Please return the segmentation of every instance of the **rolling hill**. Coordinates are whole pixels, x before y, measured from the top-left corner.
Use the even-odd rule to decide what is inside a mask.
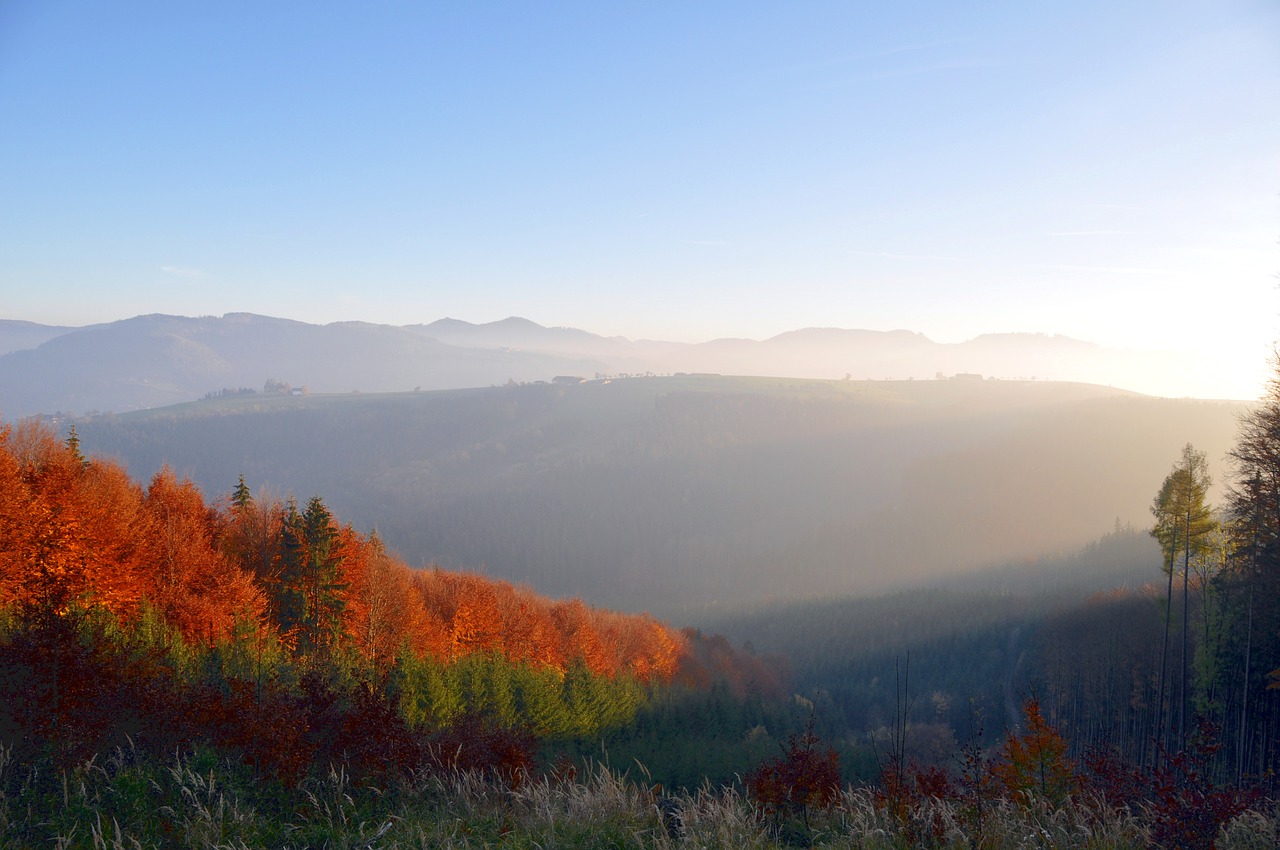
[[[571,328],[548,328],[518,317],[479,325],[446,318],[429,324],[398,326],[345,322],[319,325],[242,313],[216,317],[145,316],[77,329],[10,321],[0,323],[0,415],[11,419],[34,414],[124,412],[195,400],[223,389],[263,389],[269,380],[324,393],[457,389],[549,380],[561,376],[705,373],[824,379],[925,379],[962,373],[1009,379],[1081,381],[1168,395],[1194,394],[1213,383],[1204,366],[1184,357],[1109,349],[1064,337],[1033,334],[992,334],[956,344],[938,344],[915,332],[821,328],[800,329],[764,340],[724,339],[695,344],[604,337]]]
[[[1124,522],[1146,527],[1151,499],[1186,441],[1207,452],[1218,478],[1243,404],[1154,398],[1086,384],[978,380],[826,381],[686,375],[414,393],[231,397],[127,415],[92,417],[76,423],[85,451],[120,458],[138,478],[169,464],[211,493],[228,492],[242,472],[250,486],[303,498],[322,493],[338,514],[379,535],[410,562],[476,568],[549,594],[581,596],[593,603],[675,618],[746,600],[873,592],[967,572],[990,564],[1074,550]]]

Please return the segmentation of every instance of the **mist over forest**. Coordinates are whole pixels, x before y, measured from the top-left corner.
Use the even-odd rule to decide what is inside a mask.
[[[1037,792],[1080,819],[1130,815],[1117,846],[1214,846],[1212,836],[1260,801],[1280,750],[1280,692],[1273,688],[1280,619],[1257,548],[1264,521],[1210,507],[1253,496],[1267,509],[1261,461],[1251,489],[1227,474],[1226,458],[1268,449],[1277,404],[1153,397],[1095,384],[956,375],[928,380],[825,380],[684,373],[520,381],[468,389],[324,393],[272,378],[260,390],[229,386],[195,401],[126,413],[35,417],[0,427],[0,614],[0,743],[40,770],[80,762],[121,741],[185,759],[214,758],[247,800],[311,793],[326,766],[386,787],[467,772],[510,790],[535,774],[566,789],[603,754],[655,781],[654,806],[692,812],[694,788],[748,802],[758,826],[785,846],[810,846],[847,788],[914,842],[919,811],[950,806],[970,836],[994,830],[970,805],[1015,807]],[[49,824],[98,816],[97,801],[84,812],[46,815]],[[1190,758],[1207,766],[1202,778],[1179,778]],[[1025,835],[1030,826],[1009,814],[1009,835]],[[158,771],[154,756],[141,755],[138,771]],[[152,817],[135,815],[136,830],[155,830]]]
[[[1069,553],[1122,525],[1147,527],[1153,487],[1188,440],[1219,460],[1231,443],[1242,404],[1156,398],[1085,384],[975,380],[878,382],[797,380],[686,375],[421,393],[230,397],[150,412],[83,419],[76,423],[85,450],[121,460],[143,480],[167,464],[211,493],[228,493],[242,473],[249,488],[304,500],[321,493],[344,520],[378,536],[409,562],[481,571],[556,596],[580,596],[596,604],[693,620],[708,609],[760,600],[874,592],[936,580],[1007,562]]]

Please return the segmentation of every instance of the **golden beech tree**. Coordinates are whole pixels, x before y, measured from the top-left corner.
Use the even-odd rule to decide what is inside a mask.
[[[613,676],[617,671],[591,622],[590,614],[582,601],[577,598],[554,603],[551,610],[551,617],[559,632],[563,656],[568,659],[580,658],[589,670],[596,675]]]
[[[84,555],[79,540],[80,523],[67,499],[76,471],[60,456],[64,451],[47,431],[22,422],[16,429],[7,425],[0,433],[0,524],[0,589],[4,594],[3,601],[56,609],[63,607],[83,594],[87,584]]]
[[[497,649],[500,645],[501,627],[499,619],[497,598],[490,583],[478,576],[460,573],[451,575],[447,584],[453,596],[452,607],[454,612],[451,625],[452,637],[451,657],[457,658],[475,652]]]
[[[16,459],[7,447],[11,430],[8,425],[0,426],[0,602],[8,602],[16,597],[23,574],[20,568],[22,553],[29,545],[27,539],[30,533],[28,513],[28,494]]]
[[[85,464],[77,483],[77,513],[81,518],[84,543],[89,557],[95,591],[94,600],[120,615],[132,614],[146,591],[146,582],[150,572],[146,542],[150,527],[150,519],[144,508],[142,491],[117,464],[96,459]]]
[[[177,627],[187,639],[213,643],[229,634],[237,616],[260,617],[263,608],[262,597],[249,576],[214,548],[213,539],[217,514],[207,507],[198,488],[188,480],[179,480],[167,466],[154,476],[147,490],[144,505],[151,523],[149,560],[152,566],[152,579],[147,594],[169,622]]]
[[[411,612],[405,604],[411,594],[408,568],[392,559],[376,536],[366,539],[346,525],[339,533],[339,548],[343,555],[342,565],[343,581],[347,585],[345,610],[346,626],[358,651],[376,669],[385,669],[393,662],[402,642],[408,636]]]
[[[18,543],[11,572],[15,577],[13,599],[21,604],[61,613],[70,605],[88,597],[92,588],[87,569],[87,560],[81,536],[81,523],[65,506],[40,495],[33,495],[28,506],[25,534],[15,535]]]
[[[510,659],[538,666],[563,670],[566,662],[560,640],[550,616],[550,603],[523,588],[517,589],[505,584],[500,599],[500,615],[503,626],[503,639],[504,651]]]
[[[406,641],[412,653],[419,658],[430,658],[440,661],[448,660],[453,638],[445,620],[440,617],[433,606],[433,596],[435,588],[435,570],[427,571],[415,571],[410,577],[408,597],[405,601]]]
[[[279,583],[282,566],[281,549],[285,508],[282,502],[270,497],[252,498],[242,478],[236,492],[228,504],[223,507],[223,517],[220,525],[219,548],[232,562],[253,576],[260,587],[269,588]]]
[[[618,636],[617,640],[620,663],[624,664],[629,672],[641,681],[658,680],[670,680],[677,672],[681,659],[687,651],[687,639],[680,633],[670,630],[648,615],[618,615],[613,615]]]
[[[417,577],[415,585],[429,617],[435,619],[437,626],[443,629],[444,639],[435,634],[430,643],[439,648],[440,656],[447,660],[455,660],[471,653],[500,648],[501,634],[497,596],[490,582],[478,576],[432,569]]]
[[[412,572],[410,596],[417,604],[407,606],[405,632],[410,646],[417,655],[429,655],[443,661],[456,660],[474,652],[499,651],[509,660],[562,670],[579,658],[593,674],[612,677],[626,672],[643,681],[672,679],[688,653],[688,639],[646,615],[629,615],[590,609],[579,599],[553,601],[507,583],[474,575],[432,570]]]
[[[32,605],[51,611],[62,611],[72,604],[88,601],[96,589],[94,581],[110,568],[91,545],[95,530],[84,514],[80,486],[85,464],[76,451],[56,440],[46,427],[30,421],[0,431],[0,448],[5,459],[0,464],[0,478],[5,479],[4,494],[0,498],[0,536],[6,541],[0,549],[0,590],[4,595],[0,601]]]

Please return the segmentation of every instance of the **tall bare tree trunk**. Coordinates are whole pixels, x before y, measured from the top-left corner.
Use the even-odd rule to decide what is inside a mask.
[[[1189,705],[1188,683],[1189,641],[1189,573],[1191,516],[1189,508],[1185,524],[1184,567],[1182,594],[1182,635],[1181,676],[1178,731],[1179,751],[1185,751],[1187,743],[1187,712]]]
[[[1168,560],[1168,581],[1165,618],[1158,689],[1157,711],[1155,721],[1155,739],[1157,744],[1152,751],[1152,767],[1159,767],[1160,753],[1162,748],[1167,746],[1165,716],[1165,698],[1167,686],[1167,670],[1168,650],[1171,616],[1173,577],[1173,555],[1171,551]]]

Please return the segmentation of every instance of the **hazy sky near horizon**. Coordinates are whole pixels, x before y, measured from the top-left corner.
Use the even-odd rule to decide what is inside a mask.
[[[0,317],[74,326],[156,312],[199,315],[246,311],[311,321],[429,322],[445,316],[481,323],[513,315],[605,334],[695,341],[725,336],[765,337],[804,326],[916,330],[942,343],[1003,331],[1059,333],[1111,346],[1192,350],[1222,364],[1224,395],[1255,396],[1280,329],[1280,5],[1260,0],[1004,3],[905,2],[687,3],[104,3],[50,1],[0,4]]]

